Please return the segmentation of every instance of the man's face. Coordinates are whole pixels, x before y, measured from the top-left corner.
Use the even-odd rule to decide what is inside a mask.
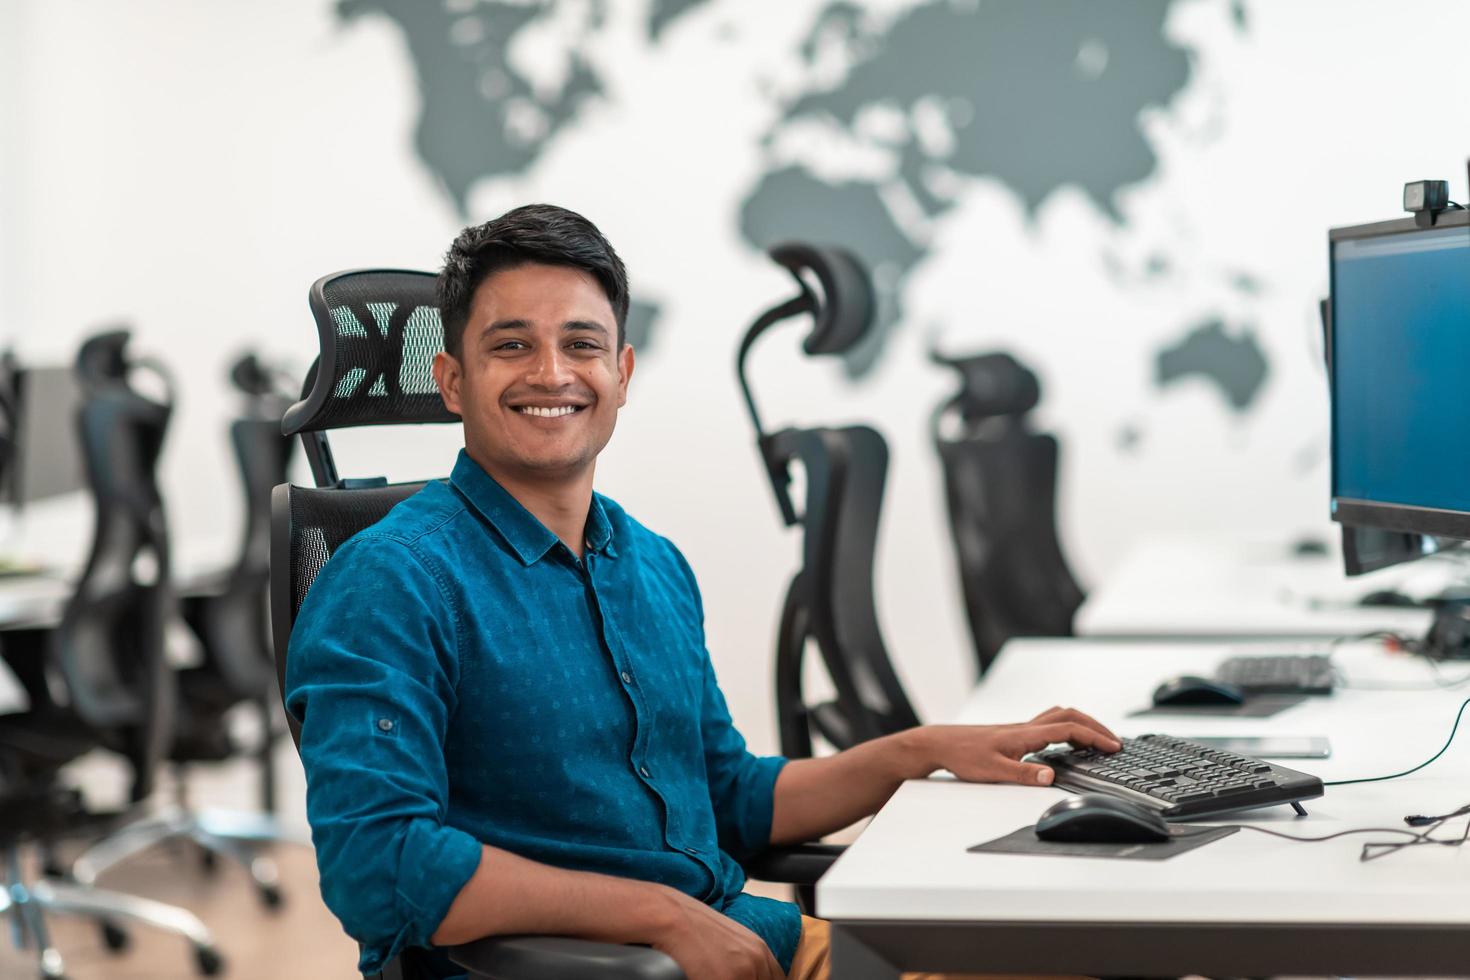
[[[463,337],[461,359],[441,352],[434,361],[434,373],[447,407],[462,416],[468,453],[495,475],[539,481],[561,477],[574,478],[587,472],[613,433],[618,409],[624,404],[634,361],[631,347],[617,348],[617,323],[610,303],[593,275],[571,267],[529,264],[495,273],[482,282],[475,293]]]

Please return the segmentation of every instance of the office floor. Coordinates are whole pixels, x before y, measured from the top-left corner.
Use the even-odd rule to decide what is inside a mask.
[[[212,931],[228,965],[224,975],[232,980],[258,980],[305,977],[321,980],[351,980],[360,976],[355,970],[356,948],[324,905],[319,894],[313,853],[307,845],[289,844],[273,848],[286,901],[280,912],[267,911],[257,898],[243,869],[221,860],[212,874],[204,872],[197,849],[181,843],[161,845],[103,874],[99,885],[182,906],[196,913]],[[97,928],[87,920],[50,916],[53,942],[65,959],[68,980],[182,980],[196,976],[191,950],[183,939],[140,926],[131,929],[132,945],[119,956],[106,951]],[[190,800],[201,807],[252,809],[256,804],[256,770],[251,763],[233,762],[223,766],[200,768],[189,777]],[[277,788],[283,825],[305,837],[304,778],[293,748],[287,741],[276,750]],[[94,806],[115,806],[126,791],[121,770],[107,759],[81,759],[69,774],[71,783],[82,786]],[[0,931],[0,978],[22,980],[36,975],[35,961],[28,951],[15,951],[8,928]],[[169,795],[165,785],[158,796]]]
[[[298,845],[276,847],[274,856],[280,866],[286,905],[277,912],[267,911],[256,899],[243,870],[220,862],[215,874],[206,876],[190,849],[162,847],[126,863],[104,877],[103,886],[184,906],[198,914],[212,931],[227,962],[226,977],[236,980],[276,980],[299,977],[320,980],[356,979],[356,945],[346,937],[319,897],[313,855],[309,848]],[[196,976],[191,952],[184,940],[141,927],[131,929],[132,945],[120,955],[107,952],[97,928],[84,920],[58,916],[49,919],[54,943],[65,958],[68,980],[169,980]],[[35,975],[35,961],[29,954],[15,950],[7,935],[0,943],[0,977],[21,979]]]

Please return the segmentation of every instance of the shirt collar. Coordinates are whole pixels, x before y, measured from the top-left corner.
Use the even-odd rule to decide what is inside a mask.
[[[502,535],[525,565],[531,565],[543,558],[560,540],[462,449],[450,477],[450,482],[485,519]],[[612,527],[605,510],[601,495],[594,493],[588,515],[585,532],[588,551],[615,557],[616,553],[612,546]]]

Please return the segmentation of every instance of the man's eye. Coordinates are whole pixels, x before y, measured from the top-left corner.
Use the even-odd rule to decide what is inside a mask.
[[[528,349],[524,342],[516,340],[510,341],[506,341],[496,346],[495,350],[517,350]]]
[[[573,342],[569,345],[572,349],[585,350],[599,350],[600,346],[593,341],[579,340]]]

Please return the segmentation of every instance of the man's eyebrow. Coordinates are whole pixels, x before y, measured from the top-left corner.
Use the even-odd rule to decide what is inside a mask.
[[[481,335],[487,336],[496,332],[531,329],[532,325],[529,321],[522,319],[508,319],[493,322],[486,327]],[[573,320],[563,323],[563,332],[582,331],[596,332],[606,336],[609,332],[606,327],[594,321],[580,320]]]
[[[594,321],[576,320],[572,320],[563,324],[563,332],[581,331],[585,331],[598,333],[606,337],[609,333],[606,327]]]
[[[531,326],[530,322],[523,319],[510,319],[492,322],[482,331],[482,336],[487,336],[495,332],[510,330],[520,330],[529,329]]]

